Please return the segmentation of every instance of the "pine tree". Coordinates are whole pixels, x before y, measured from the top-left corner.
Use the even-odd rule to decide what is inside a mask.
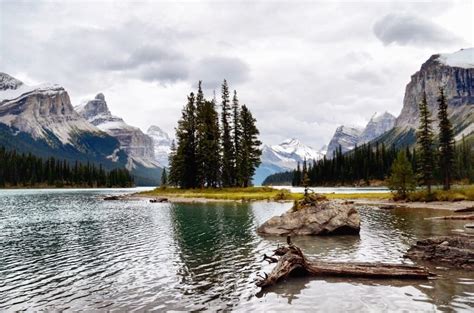
[[[388,186],[392,192],[395,192],[395,198],[400,200],[402,199],[406,199],[409,192],[414,190],[416,186],[416,182],[412,166],[408,159],[405,151],[401,150],[397,153],[397,157],[392,165],[391,170],[391,175],[388,180]]]
[[[232,107],[233,129],[233,139],[234,161],[235,165],[233,174],[235,183],[238,185],[242,185],[242,174],[243,176],[241,165],[242,161],[241,141],[242,132],[240,120],[240,108],[239,101],[237,97],[237,92],[238,91],[234,90],[234,94],[232,102]]]
[[[419,153],[418,157],[419,163],[419,167],[418,169],[420,177],[421,183],[427,187],[429,195],[431,192],[431,187],[433,178],[434,162],[433,136],[433,132],[431,126],[432,121],[430,112],[429,111],[426,97],[426,93],[423,93],[423,98],[419,105],[420,123],[417,134],[417,143],[419,147]]]
[[[222,130],[221,140],[222,144],[222,185],[225,187],[230,187],[235,185],[234,169],[235,164],[234,155],[233,142],[232,138],[230,121],[231,117],[230,107],[229,92],[228,86],[226,80],[223,81],[222,88],[221,120]]]
[[[453,168],[454,158],[454,137],[453,128],[451,123],[448,117],[448,107],[445,95],[443,89],[439,87],[438,108],[439,130],[439,166],[441,173],[443,183],[445,191],[450,189]]]
[[[163,168],[163,170],[161,176],[161,182],[160,186],[163,188],[165,188],[166,187],[168,183],[168,179],[167,175],[166,168]]]
[[[183,109],[181,118],[178,122],[178,126],[176,130],[177,148],[171,163],[173,180],[174,178],[178,186],[185,188],[194,188],[198,185],[197,178],[196,142],[196,116],[195,97],[193,92],[188,97],[188,102]]]
[[[168,157],[169,167],[168,183],[173,186],[178,186],[179,184],[179,177],[182,175],[178,172],[181,167],[180,166],[180,161],[176,155],[177,151],[176,145],[174,140],[172,140],[170,148],[170,152]]]
[[[240,172],[243,187],[247,187],[251,185],[251,181],[256,169],[260,164],[260,160],[261,152],[260,147],[261,143],[258,139],[259,132],[256,126],[256,120],[246,106],[243,104],[240,114],[240,122],[242,129],[241,152],[241,174]]]

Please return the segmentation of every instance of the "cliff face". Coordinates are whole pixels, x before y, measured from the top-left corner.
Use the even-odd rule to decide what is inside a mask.
[[[449,117],[454,127],[455,134],[460,134],[468,128],[472,128],[474,121],[474,48],[466,49],[450,54],[433,55],[422,65],[420,70],[414,74],[406,87],[402,111],[395,123],[395,128],[407,129],[411,128],[415,129],[418,127],[419,117],[418,105],[423,96],[423,92],[426,92],[429,110],[432,112],[432,117],[436,126],[437,121],[437,99],[440,86],[444,89],[448,104]]]
[[[0,73],[0,122],[10,127],[29,134],[35,139],[43,139],[49,142],[58,141],[62,144],[69,144],[74,145],[77,137],[84,133],[90,133],[99,136],[106,135],[97,128],[90,124],[75,111],[70,101],[69,95],[62,87],[55,85],[28,86],[6,74]]]
[[[366,126],[364,130],[360,136],[358,141],[358,145],[366,143],[378,137],[393,128],[395,123],[396,118],[391,114],[386,112],[380,115],[374,114]]]
[[[340,146],[342,153],[347,152],[355,148],[359,141],[359,139],[363,131],[362,129],[355,127],[339,126],[336,130],[334,135],[329,143],[326,155],[327,158],[332,158],[334,153]]]
[[[142,132],[139,128],[128,125],[123,119],[112,115],[106,103],[104,95],[100,93],[95,98],[76,108],[80,114],[92,124],[108,134],[114,137],[120,142],[120,147],[128,154],[129,158],[127,167],[132,170],[136,165],[152,168],[156,168],[160,166],[155,159],[153,140]]]

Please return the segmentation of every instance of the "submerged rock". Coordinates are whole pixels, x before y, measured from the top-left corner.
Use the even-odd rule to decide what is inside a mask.
[[[441,263],[448,266],[457,267],[467,269],[474,269],[474,237],[468,236],[442,236],[440,237],[434,237],[423,240],[417,241],[417,243],[408,250],[405,256],[413,260],[421,260],[436,263]]]
[[[325,201],[310,206],[301,208],[296,211],[291,210],[280,216],[273,217],[260,226],[256,231],[261,234],[278,235],[335,235],[358,234],[360,230],[360,217],[354,206],[350,204],[343,204],[329,201]]]

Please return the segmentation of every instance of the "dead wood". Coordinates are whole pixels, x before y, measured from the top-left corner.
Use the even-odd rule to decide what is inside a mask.
[[[357,277],[366,278],[408,279],[426,279],[432,275],[426,268],[412,265],[379,263],[372,263],[356,262],[352,263],[332,262],[309,261],[304,255],[300,248],[292,244],[290,240],[288,246],[278,247],[274,252],[273,258],[279,257],[277,263],[270,274],[263,276],[256,282],[257,286],[264,288],[273,285],[279,281],[293,275],[323,276]]]

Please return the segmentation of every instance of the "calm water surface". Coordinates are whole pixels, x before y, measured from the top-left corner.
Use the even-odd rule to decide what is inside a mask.
[[[255,231],[256,227],[270,217],[285,212],[291,205],[287,203],[215,204],[151,204],[144,201],[102,201],[103,195],[120,194],[125,190],[0,190],[0,311],[29,310],[143,311],[221,309],[248,311],[276,310],[337,312],[346,311],[369,311],[374,312],[397,311],[472,311],[474,306],[474,273],[465,271],[448,271],[442,268],[434,269],[442,275],[437,280],[423,281],[398,281],[351,279],[292,279],[262,293],[253,283],[257,273],[269,272],[273,266],[261,262],[263,252],[268,254],[285,239],[276,237],[259,237]],[[421,211],[415,215],[407,210],[386,211],[361,208],[362,228],[360,237],[317,237],[295,238],[294,242],[301,247],[308,256],[324,260],[409,262],[401,257],[412,242],[426,236],[448,234],[463,229],[463,222],[424,220],[424,217],[446,214],[441,211]]]

